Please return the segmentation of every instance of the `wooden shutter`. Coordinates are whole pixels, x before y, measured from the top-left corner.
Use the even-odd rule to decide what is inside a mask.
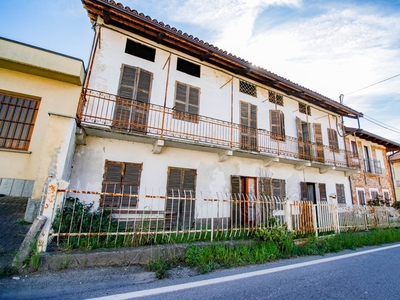
[[[188,107],[187,112],[191,113],[189,114],[193,114],[197,115],[198,114],[199,104],[199,88],[189,87],[189,92]]]
[[[272,179],[273,193],[272,191],[273,198],[278,197],[280,201],[284,201],[286,197],[286,191],[285,184],[285,180],[277,179]]]
[[[300,160],[305,158],[305,147],[303,139],[302,122],[300,118],[298,117],[296,117],[297,134],[298,140],[298,152]]]
[[[136,96],[136,100],[147,103],[149,103],[150,93],[151,84],[152,80],[152,73],[142,69],[139,69],[139,76],[137,90]]]
[[[358,195],[359,205],[363,205],[367,204],[365,202],[365,194],[363,190],[358,190],[357,193]]]
[[[108,193],[117,194],[121,193],[121,184],[123,165],[124,164],[120,163],[106,161],[104,177],[103,182],[103,186],[102,191]],[[104,199],[102,205],[107,206],[114,207],[118,207],[120,198],[119,196],[111,195],[105,195],[103,199]]]
[[[242,149],[245,149],[253,151],[257,151],[257,106],[249,103],[244,102],[240,102],[240,106],[241,116],[240,120],[241,124],[241,145]]]
[[[122,178],[122,194],[129,194],[129,196],[125,195],[121,198],[122,203],[122,207],[128,207],[137,205],[138,196],[140,183],[141,165],[137,164],[130,164],[126,163],[124,171]]]
[[[345,193],[344,189],[344,185],[342,184],[336,184],[337,199],[338,203],[342,204],[346,204]]]
[[[327,201],[326,186],[324,183],[319,183],[319,190],[320,200],[321,202],[325,202]]]
[[[339,148],[338,141],[337,132],[333,129],[328,128],[329,145],[330,145],[331,151],[335,152],[339,152]]]
[[[305,182],[300,182],[301,194],[301,201],[308,201],[308,200],[307,183]]]
[[[232,174],[231,179],[231,192],[233,197],[240,200],[242,192],[241,185],[241,180],[240,176],[233,176]]]
[[[285,134],[284,117],[284,113],[279,110],[270,110],[270,119],[271,137],[274,139],[284,141],[285,139]]]
[[[137,68],[124,65],[122,66],[120,86],[118,91],[118,95],[120,96],[117,100],[115,108],[114,117],[113,127],[116,127],[118,129],[123,129],[128,130],[130,127],[131,116],[134,94],[136,84],[137,74]]]
[[[324,150],[321,125],[320,123],[315,123],[313,124],[315,140],[317,153],[317,161],[323,163],[325,162],[324,154]]]

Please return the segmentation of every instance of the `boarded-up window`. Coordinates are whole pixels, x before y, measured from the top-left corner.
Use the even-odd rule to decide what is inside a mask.
[[[241,148],[247,150],[256,151],[258,150],[257,143],[257,106],[246,102],[240,102],[240,114],[241,136]]]
[[[254,97],[257,97],[257,90],[256,85],[250,83],[245,81],[240,80],[239,85],[239,91],[242,93],[247,94]]]
[[[190,228],[194,222],[195,203],[196,191],[196,170],[192,169],[174,168],[169,168],[168,172],[167,191],[167,199],[165,211],[165,225],[168,227],[182,229],[182,230]]]
[[[140,183],[140,178],[142,166],[141,164],[128,163],[122,162],[106,161],[102,187],[102,192],[108,193],[104,195],[103,194],[101,204],[102,206],[123,208],[130,207],[136,207],[137,203]]]
[[[268,96],[269,102],[273,103],[280,106],[284,106],[284,104],[283,95],[277,93],[273,91],[268,91]]]
[[[271,138],[276,140],[285,141],[285,132],[284,115],[282,111],[278,110],[270,110],[270,122],[271,134]]]
[[[124,65],[123,64],[121,72],[121,77],[117,100],[115,109],[113,126],[114,128],[126,130],[145,131],[147,126],[148,105],[150,98],[150,93],[153,75],[148,71],[135,67]]]
[[[339,152],[339,147],[338,138],[336,130],[328,128],[327,131],[328,131],[329,145],[332,152]]]
[[[337,202],[340,204],[346,204],[345,193],[344,184],[336,184],[336,188]]]
[[[39,101],[37,100],[27,99],[12,95],[5,94],[1,93],[0,96],[0,148],[4,148],[20,150],[28,150],[36,118],[37,112],[39,108]]]
[[[175,104],[174,107],[174,118],[180,119],[185,121],[198,122],[199,104],[200,89],[180,82],[176,82]]]
[[[319,190],[320,200],[321,202],[325,202],[327,201],[326,186],[324,183],[319,183],[318,188],[319,186]]]
[[[314,123],[313,126],[314,130],[314,134],[316,146],[316,149],[317,161],[323,163],[325,162],[324,148],[322,134],[321,124],[317,123]]]

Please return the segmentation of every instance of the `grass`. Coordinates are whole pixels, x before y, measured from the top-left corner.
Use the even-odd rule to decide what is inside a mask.
[[[217,269],[248,265],[260,264],[278,259],[314,255],[323,255],[327,253],[333,253],[349,249],[354,249],[366,246],[371,246],[400,241],[400,229],[395,229],[378,229],[365,232],[350,232],[322,238],[309,237],[307,242],[303,245],[299,246],[295,244],[289,232],[283,237],[278,235],[270,239],[271,233],[263,233],[253,236],[256,238],[248,243],[231,244],[213,243],[204,246],[192,245],[187,248],[185,255],[179,263],[195,268],[201,273],[207,273]],[[157,278],[165,278],[167,270],[177,264],[174,257],[175,263],[171,263],[165,257],[164,259],[149,263],[150,269],[155,271]]]

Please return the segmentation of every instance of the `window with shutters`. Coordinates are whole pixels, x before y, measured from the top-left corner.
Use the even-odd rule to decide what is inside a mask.
[[[142,168],[141,164],[128,163],[122,162],[106,161],[102,187],[102,192],[106,193],[102,198],[101,205],[106,207],[123,208],[136,207],[137,205],[140,182],[140,177]]]
[[[384,189],[382,190],[383,196],[383,200],[388,201],[390,201],[391,200],[389,190],[384,190]]]
[[[176,228],[175,226],[182,230],[190,228],[194,223],[195,202],[196,196],[196,169],[175,168],[171,167],[168,169],[167,192],[167,199],[165,211],[165,221],[167,227]]]
[[[270,120],[271,138],[277,140],[281,141],[285,141],[285,132],[284,115],[282,111],[278,110],[270,110]]]
[[[125,50],[125,53],[150,61],[154,62],[155,60],[156,49],[148,47],[148,46],[135,42],[131,40],[127,39]]]
[[[0,148],[20,150],[28,150],[36,119],[37,114],[39,107],[39,100],[29,99],[15,95],[3,93],[0,93]]]
[[[336,188],[337,202],[339,204],[346,204],[345,193],[345,191],[344,184],[336,184]]]
[[[185,84],[180,82],[176,82],[175,98],[174,111],[174,118],[186,121],[193,122],[199,122],[198,112],[199,114],[199,103],[200,89],[196,87]]]
[[[299,117],[296,117],[296,122],[298,141],[298,155],[300,159],[311,160],[312,147],[311,140],[311,124],[307,122],[303,122]]]
[[[373,201],[380,200],[379,197],[379,193],[378,189],[372,188],[369,189],[370,195],[370,201]]]
[[[240,101],[240,123],[241,145],[241,149],[253,151],[258,151],[257,140],[257,106],[246,102]]]
[[[147,128],[148,106],[150,100],[150,96],[153,74],[143,69],[126,65],[122,65],[121,73],[121,77],[117,100],[115,108],[113,126],[115,128],[124,130],[145,132]]]
[[[280,201],[284,201],[286,197],[286,183],[284,179],[267,178],[261,177],[259,180],[259,194],[262,196],[272,197],[276,200]]]
[[[329,145],[332,152],[337,152],[341,151],[339,149],[338,136],[336,130],[328,128],[327,131],[328,131]]]
[[[366,204],[365,197],[365,193],[364,189],[357,189],[357,194],[358,204],[360,205],[364,205]]]
[[[269,102],[270,102],[280,106],[284,106],[284,104],[283,95],[277,93],[273,91],[268,91],[269,98],[268,96]]]
[[[314,131],[314,135],[316,147],[316,157],[318,162],[324,163],[325,161],[324,146],[323,142],[321,124],[317,123],[316,123],[313,124]]]
[[[355,141],[351,141],[351,144],[352,154],[354,158],[358,158],[358,152],[357,143]]]
[[[310,106],[305,104],[305,103],[298,102],[299,110],[300,113],[306,114],[311,116],[311,108]]]
[[[177,70],[196,77],[200,78],[200,65],[195,64],[186,60],[179,58],[178,57],[177,64]]]
[[[318,184],[319,192],[319,200],[322,202],[327,202],[326,185],[324,183],[320,183]]]
[[[257,97],[257,89],[256,85],[250,83],[245,81],[240,80],[239,83],[239,91],[242,93],[255,97]]]

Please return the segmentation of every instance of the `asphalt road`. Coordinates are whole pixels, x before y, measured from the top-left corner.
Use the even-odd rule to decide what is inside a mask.
[[[329,255],[300,258],[279,261],[262,265],[224,270],[204,275],[193,276],[186,270],[182,268],[182,278],[155,280],[154,275],[138,267],[118,268],[106,268],[86,270],[71,270],[31,275],[18,279],[7,278],[0,280],[0,299],[82,299],[102,297],[102,299],[253,299],[400,299],[400,243],[378,247],[371,247]]]

